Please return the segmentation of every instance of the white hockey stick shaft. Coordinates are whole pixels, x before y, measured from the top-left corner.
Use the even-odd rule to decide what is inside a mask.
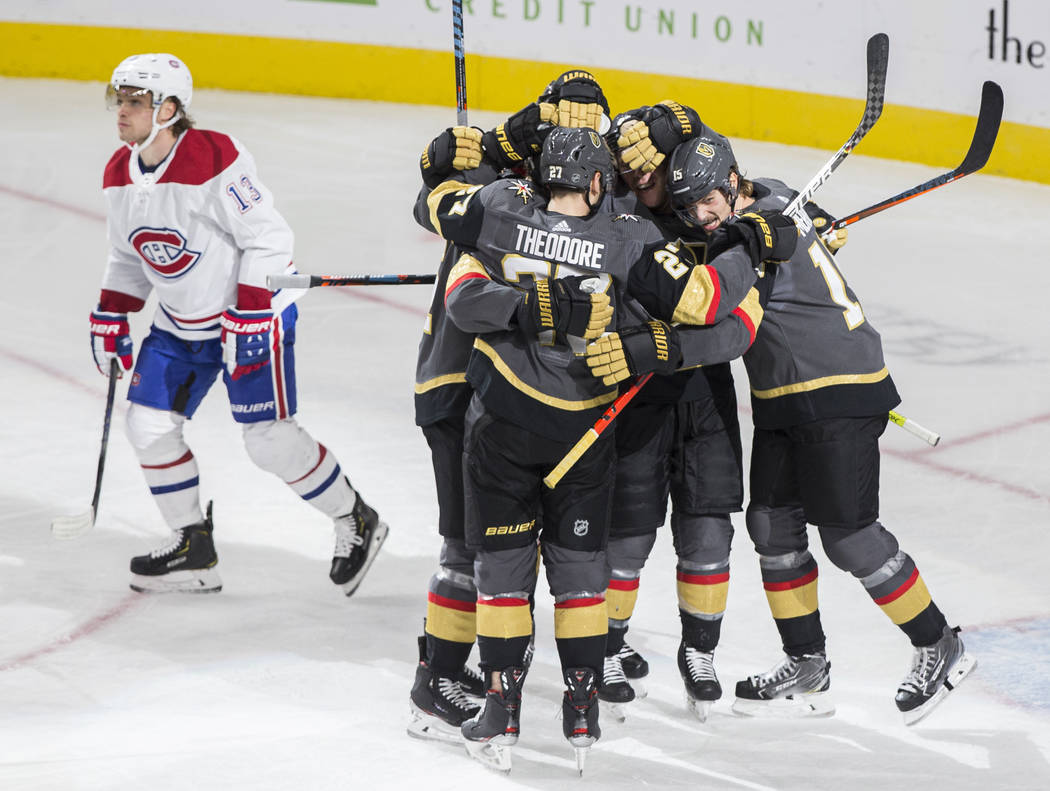
[[[912,420],[892,410],[889,413],[889,419],[894,423],[915,436],[918,437],[932,446],[936,446],[940,440],[940,435],[924,427]]]

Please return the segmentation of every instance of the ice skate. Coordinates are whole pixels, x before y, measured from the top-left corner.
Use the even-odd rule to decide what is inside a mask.
[[[152,593],[173,592],[211,593],[220,591],[223,585],[217,571],[217,556],[213,541],[212,505],[209,501],[204,520],[178,529],[168,544],[148,554],[131,558],[130,569],[133,575],[129,586],[135,591]]]
[[[437,675],[430,669],[425,656],[425,642],[423,640],[414,683],[410,695],[410,718],[407,730],[409,735],[424,739],[454,743],[461,743],[463,739],[460,727],[463,722],[479,713],[480,707],[469,702],[458,679]]]
[[[635,692],[625,676],[619,652],[613,655],[605,657],[604,661],[602,678],[598,687],[598,697],[605,705],[606,714],[619,722],[624,722],[626,718],[626,704],[636,699]]]
[[[599,700],[597,688],[598,681],[595,671],[589,668],[569,668],[564,671],[566,690],[563,699],[563,733],[574,749],[578,772],[582,777],[587,754],[590,748],[601,736],[599,721]]]
[[[906,725],[912,725],[924,718],[976,667],[976,658],[966,652],[963,642],[958,636],[959,628],[946,626],[939,641],[930,646],[915,648],[910,672],[901,683],[896,694],[896,705],[902,713]]]
[[[785,655],[783,660],[764,674],[750,676],[736,685],[736,699],[731,709],[736,713],[751,716],[794,717],[829,716],[834,713],[834,705],[828,695],[830,684],[830,663],[823,652],[797,656]]]
[[[483,708],[472,718],[462,724],[461,731],[468,754],[489,768],[504,773],[509,773],[512,765],[510,748],[518,741],[521,698],[521,688],[525,674],[524,668],[512,667],[499,671],[499,689],[491,689],[487,692]]]
[[[624,673],[627,679],[632,680],[636,680],[646,677],[649,673],[649,664],[641,655],[625,642],[618,653]]]
[[[358,494],[352,513],[335,518],[336,541],[330,573],[330,578],[335,584],[340,585],[347,596],[351,596],[356,591],[379,551],[389,531],[388,526],[380,520],[375,510],[368,506]]]
[[[465,665],[458,674],[457,679],[464,694],[474,698],[483,699],[487,690],[487,686],[480,673],[470,667]]]
[[[705,722],[713,702],[721,698],[722,690],[713,666],[713,652],[704,652],[686,645],[683,641],[679,647],[677,659],[680,672],[685,686],[687,707],[701,722]]]

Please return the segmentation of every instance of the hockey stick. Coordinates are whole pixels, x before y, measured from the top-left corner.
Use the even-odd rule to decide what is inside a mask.
[[[110,362],[109,379],[100,451],[98,462],[95,487],[90,512],[73,516],[58,516],[52,522],[51,527],[52,535],[56,538],[65,540],[75,538],[87,532],[94,526],[99,503],[110,427],[115,398],[116,382],[118,378],[118,361],[114,357]]]
[[[388,274],[330,275],[289,274],[291,275],[267,275],[267,286],[272,290],[287,288],[307,288],[341,286],[397,285],[398,284],[434,284],[437,276],[433,274]]]
[[[586,451],[612,422],[619,413],[651,378],[654,374],[650,372],[639,377],[630,388],[621,394],[617,398],[599,418],[593,426],[581,437],[556,466],[542,481],[548,488],[553,489]]]
[[[457,126],[467,126],[467,115],[465,78],[465,56],[462,0],[453,0],[452,7],[453,19],[455,73],[455,79],[457,103]]]
[[[923,440],[932,446],[936,446],[940,440],[940,435],[918,424],[895,411],[891,410],[889,414],[890,421]]]
[[[888,35],[878,32],[867,41],[867,96],[863,116],[857,128],[847,141],[817,173],[789,205],[785,209],[783,213],[792,217],[803,230],[807,230],[813,225],[802,207],[808,202],[819,188],[872,128],[881,115],[883,108],[889,44]]]
[[[855,222],[945,185],[980,170],[987,162],[995,144],[1002,116],[1004,100],[1002,90],[996,82],[986,81],[983,85],[981,102],[975,130],[970,146],[961,164],[952,170],[874,205],[836,220],[822,235],[826,240],[836,230],[847,226]]]

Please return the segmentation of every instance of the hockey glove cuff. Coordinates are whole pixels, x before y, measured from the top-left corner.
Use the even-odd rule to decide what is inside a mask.
[[[681,351],[676,329],[665,322],[654,320],[649,323],[623,328],[618,332],[611,333],[588,345],[586,349],[586,361],[594,377],[600,378],[605,385],[614,385],[633,376],[650,372],[665,375],[673,374],[681,364]]]
[[[126,313],[107,312],[97,309],[90,314],[90,337],[93,356],[98,370],[108,377],[111,359],[118,359],[121,374],[131,370],[133,362],[133,345]]]
[[[231,378],[235,380],[262,368],[270,363],[270,344],[273,315],[271,311],[261,310],[241,310],[231,307],[222,314],[220,321],[222,327],[221,338],[223,361]]]

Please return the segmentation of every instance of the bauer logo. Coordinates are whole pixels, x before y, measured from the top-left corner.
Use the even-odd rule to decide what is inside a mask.
[[[193,268],[201,256],[199,252],[190,250],[186,247],[187,241],[180,232],[167,228],[160,229],[143,227],[136,229],[129,237],[129,242],[147,265],[160,276],[169,279],[178,278]]]

